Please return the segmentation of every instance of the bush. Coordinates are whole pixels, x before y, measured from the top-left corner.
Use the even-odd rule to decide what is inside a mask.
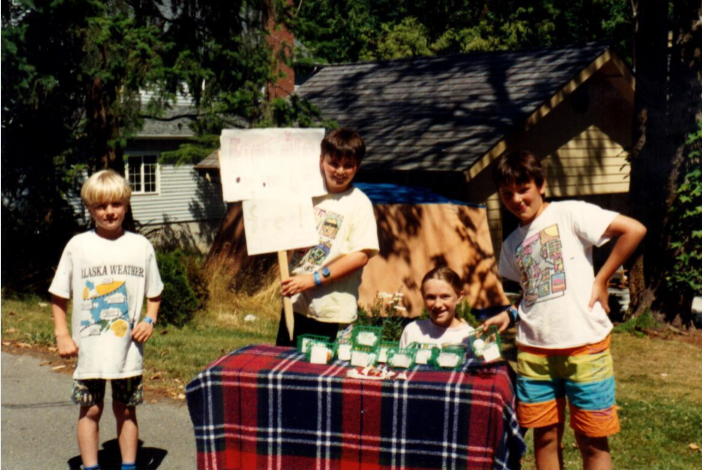
[[[405,326],[412,320],[403,316],[405,309],[402,305],[403,294],[399,291],[394,294],[379,292],[376,296],[373,303],[365,309],[359,308],[356,324],[370,326],[379,326],[383,327],[383,341],[399,341],[401,335]]]
[[[191,320],[197,310],[202,307],[207,299],[199,299],[191,284],[188,274],[188,259],[179,249],[171,252],[157,253],[157,261],[164,287],[159,315],[159,321],[164,324],[169,324],[177,326],[183,326]],[[198,290],[202,290],[202,286],[197,280],[195,283]]]

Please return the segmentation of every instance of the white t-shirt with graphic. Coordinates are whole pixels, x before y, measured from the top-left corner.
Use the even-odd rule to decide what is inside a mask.
[[[91,231],[73,237],[65,248],[49,291],[60,298],[73,299],[72,319],[72,336],[79,349],[77,366],[74,375],[74,379],[117,379],[142,375],[142,344],[132,340],[131,334],[141,315],[144,299],[157,297],[163,289],[153,247],[145,237],[127,231],[117,240],[104,239]]]
[[[424,320],[418,320],[408,324],[404,329],[400,339],[400,347],[404,348],[414,342],[440,345],[445,344],[457,344],[462,343],[469,347],[469,336],[474,329],[463,320],[460,325],[455,327],[445,328],[439,326],[435,324],[429,319]]]
[[[319,244],[313,247],[295,250],[289,266],[292,275],[308,275],[323,268],[343,256],[365,250],[370,250],[373,256],[378,252],[379,246],[376,222],[371,201],[359,188],[352,187],[344,192],[313,198],[315,219],[319,236]],[[295,311],[321,322],[340,323],[350,323],[356,320],[357,314],[358,289],[361,283],[362,268],[343,277],[293,296],[292,299]]]
[[[523,298],[519,306],[520,321],[518,325],[517,342],[524,345],[551,349],[570,348],[598,342],[604,339],[612,329],[612,325],[605,311],[598,301],[590,312],[588,306],[595,278],[592,259],[592,248],[610,241],[603,234],[618,214],[588,203],[577,201],[552,202],[531,224],[518,227],[505,241],[502,247],[499,269],[499,275],[522,284]]]

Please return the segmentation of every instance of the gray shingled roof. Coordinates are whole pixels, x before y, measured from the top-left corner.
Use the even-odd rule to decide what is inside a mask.
[[[146,138],[153,137],[160,138],[173,137],[186,138],[195,136],[189,125],[193,121],[186,117],[166,121],[150,119],[145,119],[143,129],[137,134],[138,138]],[[163,118],[168,118],[180,115],[193,114],[197,112],[194,107],[178,105],[164,111]]]
[[[590,45],[505,52],[479,53],[327,66],[300,87],[298,94],[314,103],[326,118],[336,120],[340,125],[357,128],[367,143],[367,155],[363,164],[364,169],[403,170],[466,170],[495,145],[513,128],[519,125],[587,66],[608,49],[603,43]]]

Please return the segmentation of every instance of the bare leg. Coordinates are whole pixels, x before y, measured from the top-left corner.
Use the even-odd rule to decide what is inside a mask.
[[[537,468],[540,470],[559,470],[563,469],[563,458],[561,444],[564,431],[564,423],[560,423],[550,426],[533,429],[534,435],[535,457]]]
[[[104,407],[104,403],[100,403],[92,406],[81,406],[77,428],[77,437],[83,465],[88,467],[98,465],[99,433],[99,423]]]
[[[608,441],[608,437],[588,437],[575,431],[575,435],[583,460],[584,466],[584,470],[612,470],[612,464]]]
[[[136,462],[138,443],[138,427],[135,407],[125,405],[117,401],[113,401],[113,411],[116,419],[118,440],[123,463],[128,463]]]

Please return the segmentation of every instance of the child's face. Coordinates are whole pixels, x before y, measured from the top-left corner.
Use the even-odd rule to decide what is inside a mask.
[[[461,322],[455,316],[456,305],[460,302],[463,296],[456,293],[450,284],[445,281],[437,279],[429,279],[423,286],[423,298],[432,322],[437,325],[446,328],[453,326],[457,326]]]
[[[359,168],[357,164],[352,160],[347,158],[342,160],[329,155],[323,155],[320,159],[320,166],[325,178],[327,189],[329,193],[339,193],[344,191],[348,188]]]
[[[113,201],[111,202],[104,202],[98,203],[89,208],[89,211],[96,224],[96,230],[99,235],[107,237],[117,236],[122,234],[122,226],[127,210],[127,204],[121,201]]]
[[[526,183],[521,183],[505,184],[500,186],[499,191],[500,198],[503,203],[510,212],[520,219],[521,225],[526,225],[532,222],[543,212],[546,207],[544,201],[545,187],[544,183],[539,187],[532,179]]]

